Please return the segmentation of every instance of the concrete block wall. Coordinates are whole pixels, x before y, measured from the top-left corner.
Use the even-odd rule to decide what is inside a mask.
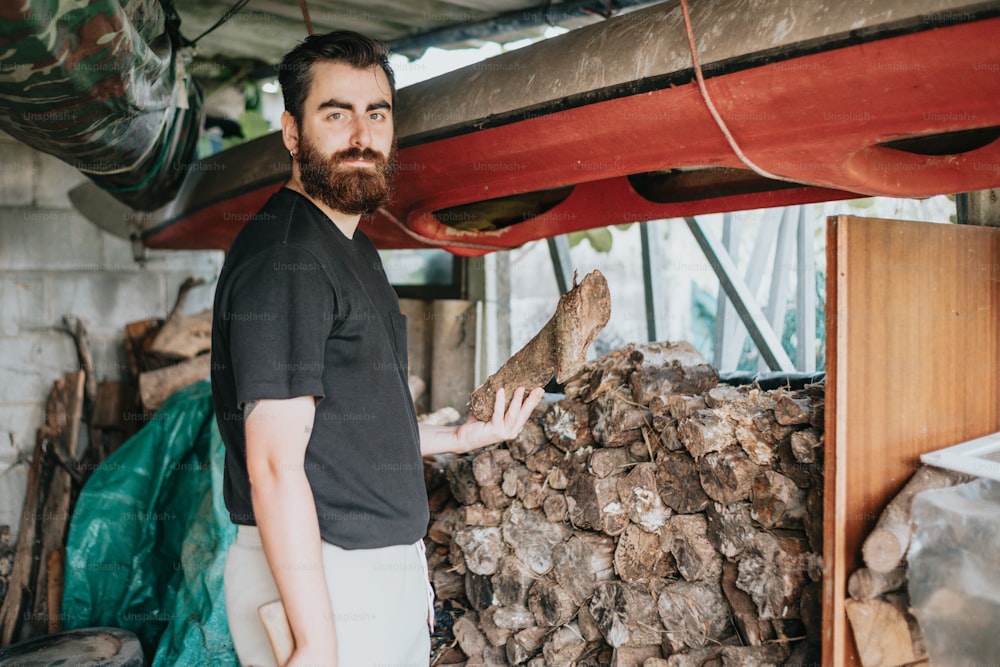
[[[86,178],[70,166],[0,133],[0,524],[8,523],[15,531],[27,468],[23,462],[34,449],[36,429],[43,423],[45,400],[54,380],[79,366],[73,339],[61,329],[64,315],[83,318],[89,333],[98,380],[116,380],[129,375],[122,334],[126,323],[150,317],[164,317],[175,302],[178,287],[190,274],[205,279],[207,284],[189,292],[184,311],[195,312],[211,307],[215,283],[224,255],[214,251],[148,251],[144,266],[133,261],[131,243],[103,231],[74,210],[66,194]]]

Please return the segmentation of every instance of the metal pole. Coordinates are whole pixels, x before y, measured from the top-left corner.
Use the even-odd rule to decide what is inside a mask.
[[[796,368],[781,346],[780,341],[767,321],[762,310],[755,302],[747,287],[737,274],[737,270],[726,249],[709,236],[695,218],[689,216],[684,218],[691,232],[719,279],[721,287],[729,298],[769,367],[773,370],[793,372]]]
[[[570,250],[568,241],[565,235],[561,235],[554,237],[548,237],[547,243],[558,287],[560,294],[565,294],[572,288],[572,264]]]

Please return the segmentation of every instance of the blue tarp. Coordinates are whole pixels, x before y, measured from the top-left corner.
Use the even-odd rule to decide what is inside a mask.
[[[136,632],[153,667],[238,665],[227,624],[223,588],[223,572],[226,550],[236,536],[222,497],[224,448],[214,419],[209,381],[201,381],[175,393],[145,427],[100,465],[81,490],[71,521],[67,547],[63,608],[65,629],[99,626],[121,627]]]

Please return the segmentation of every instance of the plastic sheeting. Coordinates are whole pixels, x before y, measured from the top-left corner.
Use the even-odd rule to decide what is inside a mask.
[[[82,489],[72,518],[68,540],[63,608],[65,629],[111,625],[137,633],[153,667],[238,665],[227,624],[223,588],[223,572],[226,550],[236,536],[222,497],[224,448],[214,419],[209,382],[201,381],[174,394],[146,426],[99,466]]]
[[[979,667],[996,664],[1000,651],[1000,496],[1000,483],[985,478],[970,483],[921,493],[914,498],[912,512],[914,531],[908,557],[908,575],[911,606],[923,632],[931,664],[953,667]]]

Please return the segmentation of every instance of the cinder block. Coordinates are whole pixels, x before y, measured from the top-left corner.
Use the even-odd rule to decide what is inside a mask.
[[[147,265],[150,270],[166,272],[182,272],[186,275],[196,275],[212,282],[216,279],[224,261],[224,253],[220,251],[208,251],[204,250],[192,251],[162,250],[147,250]]]
[[[14,336],[32,329],[44,328],[50,324],[45,293],[45,280],[41,275],[28,273],[5,272],[0,274],[0,311],[3,315],[0,319],[0,336]]]
[[[16,540],[20,525],[20,520],[26,497],[28,482],[29,464],[20,464],[6,469],[0,475],[0,525],[7,524],[10,529],[10,539],[12,543]]]
[[[27,456],[31,454],[36,443],[36,436],[38,428],[43,424],[45,407],[45,395],[40,401],[34,402],[6,403],[0,404],[0,468],[12,464],[21,456]]]
[[[189,275],[195,275],[206,280],[206,284],[189,289],[185,300],[183,312],[187,315],[198,313],[212,308],[213,304],[217,275],[211,273],[207,275],[201,274],[176,273],[165,275],[167,295],[167,311],[173,307],[180,286]],[[167,312],[163,312],[165,317]]]
[[[23,337],[0,339],[0,355],[3,359],[0,369],[0,403],[25,403],[38,401],[44,404],[53,382],[67,372],[80,368],[74,343],[68,334],[49,333]]]
[[[128,322],[153,317],[163,317],[166,311],[162,276],[154,273],[116,271],[86,272],[67,271],[48,274],[48,288],[49,312],[54,324],[60,322],[66,314],[83,318],[91,335],[95,337],[113,337],[122,335],[122,328]]]
[[[0,208],[0,266],[7,270],[27,270],[36,269],[49,271],[74,269],[95,271],[101,269],[101,243],[98,229],[73,210],[27,208]]]
[[[35,179],[34,203],[38,208],[71,209],[74,208],[68,197],[68,192],[77,185],[87,180],[86,176],[73,167],[53,156],[39,152],[37,156],[37,173]]]
[[[13,143],[5,146],[0,155],[0,206],[14,207],[19,206],[30,206],[33,201],[35,183],[37,170],[36,151],[21,143]]]

